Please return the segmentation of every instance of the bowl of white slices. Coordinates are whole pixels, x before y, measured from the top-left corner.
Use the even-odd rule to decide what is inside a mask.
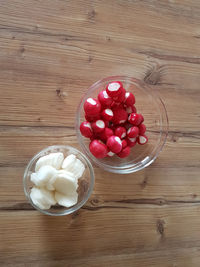
[[[67,215],[76,211],[83,206],[90,196],[92,192],[94,184],[94,173],[92,165],[85,155],[78,150],[70,146],[64,146],[60,145],[58,146],[51,146],[44,149],[35,155],[28,164],[25,170],[23,180],[24,191],[26,196],[33,207],[43,213],[48,215],[57,216]]]

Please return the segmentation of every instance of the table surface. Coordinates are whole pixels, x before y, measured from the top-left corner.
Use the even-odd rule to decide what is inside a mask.
[[[200,1],[184,0],[160,0],[142,1],[138,0],[66,1],[59,0],[37,1],[2,1],[0,3],[0,164],[0,266],[120,266],[189,267],[200,266],[200,103]],[[155,162],[147,168],[134,174],[126,175],[111,174],[95,168],[96,181],[93,193],[86,205],[73,215],[58,217],[53,217],[42,215],[28,204],[23,192],[22,179],[25,166],[33,155],[44,147],[55,144],[69,144],[78,147],[74,126],[74,120],[76,109],[82,95],[92,83],[104,77],[118,74],[131,76],[141,79],[158,91],[167,108],[170,126],[167,141],[163,151]]]

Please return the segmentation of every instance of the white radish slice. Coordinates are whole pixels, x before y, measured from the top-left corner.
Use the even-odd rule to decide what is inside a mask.
[[[72,154],[68,156],[64,159],[64,160],[62,164],[62,168],[68,171],[70,171],[70,170],[73,166],[76,160],[76,156]]]
[[[108,87],[108,90],[112,92],[114,91],[118,91],[120,87],[120,84],[118,83],[113,83],[115,82],[111,83],[110,83]]]
[[[75,193],[70,195],[66,195],[56,192],[55,194],[55,198],[59,205],[65,206],[66,207],[70,207],[76,204],[78,200],[78,194],[76,191]]]
[[[76,180],[70,176],[65,174],[66,173],[61,173],[63,174],[58,174],[53,178],[54,180],[52,184],[56,191],[65,195],[70,194],[74,195],[73,194],[75,193],[78,186]]]
[[[88,98],[87,101],[89,103],[92,105],[96,105],[96,101],[92,98]]]
[[[60,169],[64,159],[64,157],[63,153],[59,152],[55,153],[51,153],[40,158],[39,159],[36,163],[35,168],[36,173],[42,166],[46,165],[50,165],[55,168],[58,169]]]
[[[53,167],[48,165],[45,165],[41,167],[37,173],[32,173],[31,176],[31,180],[35,185],[39,187],[43,187],[46,186],[46,185],[51,178],[56,174],[57,170]]]
[[[30,197],[33,203],[37,206],[42,209],[49,209],[51,206],[56,204],[56,201],[54,197],[54,194],[43,188],[41,188],[33,187],[31,190]]]
[[[46,185],[46,188],[51,191],[55,190],[54,183],[56,180],[58,175],[68,176],[69,177],[73,180],[75,180],[75,178],[73,174],[73,173],[63,170],[58,170],[56,174],[50,179],[49,180]]]
[[[78,159],[77,158],[73,168],[72,172],[75,178],[76,179],[80,179],[78,178],[82,177],[83,174],[85,170],[85,165]]]
[[[116,154],[111,151],[110,151],[106,154],[109,154],[107,155],[111,157],[115,155]]]

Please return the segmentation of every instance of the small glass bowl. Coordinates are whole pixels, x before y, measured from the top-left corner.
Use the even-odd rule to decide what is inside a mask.
[[[150,165],[155,160],[165,144],[168,132],[168,119],[166,109],[162,101],[155,91],[139,80],[124,76],[112,76],[98,81],[91,86],[83,97],[77,109],[76,122],[76,131],[78,140],[81,147],[85,154],[97,165],[107,171],[115,173],[123,173],[121,174],[136,172]],[[146,134],[149,140],[147,144],[143,145],[137,145],[131,149],[129,157],[123,159],[116,156],[99,159],[95,158],[89,151],[89,146],[90,140],[82,136],[79,129],[81,122],[85,121],[84,112],[84,103],[88,97],[97,98],[100,91],[105,90],[107,84],[113,81],[121,81],[125,89],[135,95],[137,112],[142,114],[144,117],[144,122],[147,128]]]
[[[57,146],[51,146],[44,149],[38,153],[31,159],[26,168],[24,173],[23,182],[24,191],[27,198],[32,206],[36,209],[42,213],[47,215],[58,216],[67,215],[76,211],[84,205],[89,198],[93,190],[94,184],[94,173],[93,168],[90,162],[83,153],[74,148],[70,146],[64,146],[61,145]],[[50,153],[54,153],[56,152],[62,152],[65,157],[71,154],[73,154],[85,165],[85,169],[84,173],[82,177],[78,179],[78,202],[73,206],[68,208],[58,205],[53,206],[47,210],[43,210],[36,206],[32,201],[30,197],[30,190],[35,185],[31,182],[30,177],[33,172],[35,172],[35,165],[38,159],[43,156],[47,155]]]

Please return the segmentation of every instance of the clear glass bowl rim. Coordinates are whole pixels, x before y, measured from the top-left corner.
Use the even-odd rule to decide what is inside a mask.
[[[95,177],[93,167],[90,161],[82,152],[75,148],[67,145],[55,145],[53,146],[49,146],[40,151],[32,157],[32,158],[27,165],[24,172],[23,181],[23,187],[25,195],[31,205],[37,210],[46,215],[57,216],[61,216],[70,214],[76,211],[82,207],[87,201],[91,195],[94,187]],[[87,166],[89,170],[90,175],[90,179],[89,188],[87,193],[81,201],[82,202],[78,203],[70,208],[67,208],[62,211],[55,213],[53,213],[47,210],[43,210],[36,206],[32,201],[29,194],[26,189],[26,184],[28,177],[28,173],[34,163],[34,161],[40,157],[43,153],[51,149],[53,150],[62,149],[66,149],[81,155],[81,157],[83,157],[87,164]]]
[[[79,144],[84,152],[90,160],[92,160],[96,165],[105,170],[113,173],[117,173],[126,174],[135,172],[143,169],[153,163],[158,156],[159,154],[162,150],[167,138],[169,125],[167,111],[165,106],[162,100],[158,94],[158,92],[153,89],[148,85],[142,81],[138,79],[132,77],[121,75],[119,76],[110,76],[102,79],[98,81],[91,85],[82,97],[80,102],[77,108],[76,117],[76,133]],[[101,84],[102,83],[112,81],[114,80],[120,80],[118,81],[128,80],[133,83],[136,83],[150,94],[157,100],[162,114],[165,122],[165,131],[162,132],[162,137],[158,147],[157,148],[154,155],[148,162],[148,160],[141,162],[143,161],[141,161],[133,166],[130,166],[124,169],[115,167],[101,163],[98,159],[91,157],[90,153],[81,140],[81,134],[79,129],[80,123],[80,115],[84,100],[88,97],[89,97],[88,93],[94,91],[94,88]]]

